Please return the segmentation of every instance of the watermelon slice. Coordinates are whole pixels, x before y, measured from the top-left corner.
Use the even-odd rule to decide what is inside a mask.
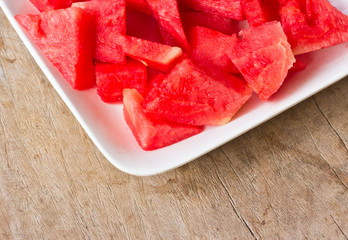
[[[189,34],[189,38],[192,49],[192,53],[191,58],[193,62],[199,65],[207,67],[214,67],[224,72],[231,73],[239,73],[239,71],[234,65],[229,57],[226,53],[231,47],[231,36],[225,35],[221,33],[208,28],[196,26],[191,29]]]
[[[95,60],[103,62],[122,63],[126,62],[125,61],[125,55],[122,48],[118,43],[114,41],[110,45],[110,39],[115,39],[121,34],[126,34],[125,4],[125,0],[92,0],[92,1],[73,3],[72,7],[79,7],[89,12],[87,13],[94,15],[97,20],[97,44],[95,56]]]
[[[127,56],[140,61],[144,63],[145,65],[163,72],[168,72],[179,58],[182,56],[182,52],[181,48],[169,46],[129,36],[121,37],[116,41],[123,46],[123,49]]]
[[[147,93],[147,71],[146,67],[142,64],[136,61],[132,60],[127,60],[126,64],[110,64],[104,63],[96,64],[96,74],[97,92],[98,94],[104,102],[115,102],[119,101],[123,99],[123,89],[128,88],[137,89],[138,92],[143,95]]]
[[[242,0],[242,5],[244,14],[249,23],[250,26],[254,26],[254,27],[262,25],[262,24],[270,21],[279,20],[279,5],[278,0]]]
[[[35,7],[40,11],[46,11],[58,9],[70,7],[72,3],[72,0],[30,0]]]
[[[68,8],[66,9],[43,12],[39,15],[17,15],[15,18],[27,31],[32,37],[34,41],[46,56],[61,73],[70,85],[75,89],[85,89],[95,86],[95,78],[93,58],[95,46],[95,28],[96,24],[94,18],[79,8]]]
[[[210,75],[192,63],[190,59],[184,59],[174,67],[170,73],[158,84],[149,93],[144,102],[144,111],[154,117],[185,124],[198,125],[219,125],[224,124],[230,121],[232,117],[251,96],[252,90],[241,80],[231,75],[215,72],[214,75]]]
[[[182,25],[179,13],[177,2],[176,0],[146,0],[147,3],[162,29],[169,33],[174,39],[183,49],[187,50],[191,49],[187,41]]]
[[[342,43],[348,41],[348,17],[339,11],[326,0],[282,0],[281,8],[280,12],[282,25],[292,47],[294,54],[300,54],[312,51]]]
[[[175,143],[197,134],[203,131],[202,127],[178,124],[162,120],[157,120],[152,118],[144,113],[142,108],[143,98],[141,94],[134,89],[125,89],[123,93],[124,97],[123,101],[124,103],[124,115],[125,119],[133,134],[141,148],[148,151],[153,150],[167,146]]]
[[[231,42],[233,47],[228,53],[235,66],[240,70],[245,79],[259,96],[261,100],[265,101],[279,89],[287,75],[288,71],[292,66],[295,61],[295,59],[290,46],[279,22],[270,22],[258,27],[242,30],[239,34],[239,40],[234,34],[234,38]]]
[[[242,20],[243,18],[243,13],[242,9],[241,0],[179,0],[178,2],[183,5],[191,8],[195,10],[220,15],[237,20]]]
[[[231,35],[233,32],[232,26],[232,22],[230,18],[219,15],[202,12],[186,11],[184,11],[180,13],[181,17],[184,27],[185,30],[188,30],[195,26],[200,26],[212,29],[228,35]]]

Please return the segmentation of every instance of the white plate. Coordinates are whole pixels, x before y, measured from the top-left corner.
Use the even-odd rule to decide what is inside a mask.
[[[61,75],[41,53],[14,19],[14,15],[37,12],[28,0],[0,0],[0,5],[11,23],[28,49],[51,83],[73,113],[92,140],[109,161],[120,170],[131,174],[143,176],[157,174],[178,167],[191,161],[235,138],[275,116],[348,75],[348,52],[347,43],[302,56],[304,61],[310,62],[306,70],[299,72],[288,78],[278,93],[267,103],[263,103],[254,96],[242,109],[237,115],[232,122],[224,126],[207,128],[203,133],[168,147],[150,152],[146,152],[140,149],[124,121],[120,104],[112,105],[103,103],[97,95],[95,89],[84,91],[73,91]],[[348,6],[348,0],[330,0],[334,5],[347,14]]]

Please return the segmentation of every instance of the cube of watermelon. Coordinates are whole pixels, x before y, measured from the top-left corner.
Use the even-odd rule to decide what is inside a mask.
[[[90,1],[73,3],[72,7],[77,7],[81,8],[85,10],[90,14],[95,16],[97,20],[97,45],[95,55],[95,59],[102,62],[125,63],[125,55],[121,45],[116,42],[110,43],[109,39],[115,39],[119,34],[126,35],[125,0],[92,0]]]
[[[206,27],[225,34],[230,35],[233,33],[232,24],[231,18],[226,17],[219,15],[202,12],[190,11],[184,11],[180,13],[184,28],[187,31],[193,27],[196,26]]]
[[[40,11],[46,11],[58,9],[70,7],[72,3],[72,0],[30,0],[35,7]]]
[[[292,47],[294,54],[300,54],[312,51],[342,43],[348,41],[348,17],[339,11],[326,0],[282,0],[280,12],[282,25]]]
[[[61,73],[70,85],[76,89],[85,89],[95,86],[95,78],[93,58],[95,46],[95,30],[96,24],[94,18],[79,8],[68,8],[66,9],[43,12],[39,15],[17,15],[15,18],[27,31],[32,37],[34,41],[46,56]]]
[[[114,102],[119,101],[123,99],[123,90],[126,88],[135,89],[142,95],[146,94],[147,90],[147,71],[146,67],[142,64],[136,61],[132,60],[127,60],[126,64],[120,64],[102,63],[96,64],[96,76],[97,92],[98,94],[104,102]]]
[[[226,52],[230,50],[231,46],[231,36],[226,35],[208,28],[196,26],[191,29],[189,33],[189,40],[192,47],[192,51],[191,58],[193,62],[199,65],[207,67],[214,67],[221,71],[229,73],[239,73],[239,71],[234,65],[229,57]]]
[[[182,25],[179,13],[177,2],[176,0],[164,0],[160,1],[156,0],[145,0],[152,11],[153,14],[157,20],[162,29],[169,33],[180,46],[184,49],[188,51],[190,47],[187,41]]]
[[[243,18],[243,13],[242,9],[241,0],[179,0],[178,2],[183,5],[191,8],[195,10],[220,15],[237,20],[242,20]]]
[[[232,61],[242,74],[247,82],[254,90],[257,93],[261,100],[265,101],[279,89],[287,75],[288,71],[292,66],[295,61],[290,45],[287,41],[287,38],[279,22],[268,22],[261,26],[242,30],[239,34],[239,40],[234,34],[234,38],[231,42],[232,46],[232,50],[227,52]]]
[[[179,123],[195,125],[220,125],[229,122],[233,116],[251,96],[252,90],[241,80],[231,75],[225,74],[219,72],[209,73],[209,74],[192,63],[190,59],[184,59],[174,67],[170,73],[155,87],[151,89],[144,102],[144,111],[154,117]]]
[[[179,124],[174,123],[163,120],[158,120],[146,115],[143,111],[142,107],[143,99],[142,95],[134,89],[125,89],[123,94],[124,96],[123,103],[124,101],[124,115],[125,119],[133,134],[141,148],[148,151],[153,150],[167,146],[175,143],[197,134],[203,131],[202,127]]]

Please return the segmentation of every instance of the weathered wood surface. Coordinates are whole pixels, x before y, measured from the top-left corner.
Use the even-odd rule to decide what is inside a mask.
[[[131,176],[118,171],[106,160],[89,139],[55,91],[47,81],[1,12],[0,19],[0,239],[225,239],[348,239],[348,77],[338,83],[235,140],[189,164],[178,169],[158,176],[144,178]]]

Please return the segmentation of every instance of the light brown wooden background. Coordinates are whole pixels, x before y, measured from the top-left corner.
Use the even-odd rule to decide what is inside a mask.
[[[125,174],[114,168],[102,155],[92,143],[37,66],[0,11],[0,239],[225,239],[348,239],[348,77],[322,92],[224,146],[179,169],[154,177],[136,177]]]

